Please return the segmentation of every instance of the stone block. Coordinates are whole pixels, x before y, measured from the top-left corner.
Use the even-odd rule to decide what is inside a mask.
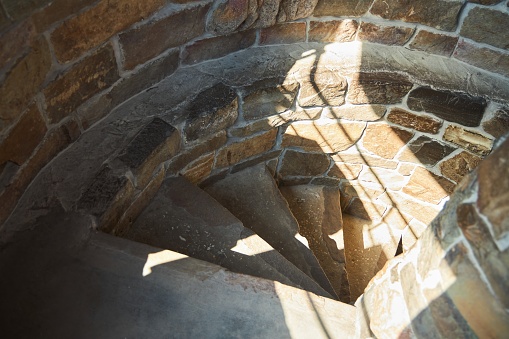
[[[46,134],[47,128],[44,120],[36,105],[32,105],[28,110],[21,118],[18,122],[10,131],[0,145],[0,166],[9,161],[20,166],[27,160]]]
[[[398,190],[402,188],[406,183],[406,178],[395,170],[391,170],[382,168],[368,168],[359,175],[359,180],[364,182],[376,184],[392,190]]]
[[[442,175],[458,183],[462,180],[464,176],[465,176],[476,168],[482,159],[482,158],[467,152],[461,152],[453,157],[444,161],[440,164],[440,168]]]
[[[182,176],[186,178],[190,182],[193,184],[197,184],[202,181],[210,175],[213,168],[214,162],[214,153],[209,153],[197,159],[188,165],[183,171]]]
[[[329,153],[335,153],[347,149],[357,142],[361,136],[365,128],[366,124],[361,122],[336,122],[332,123],[326,122],[303,122],[299,123],[295,123],[289,126],[284,133],[282,143],[282,147],[286,147],[293,146],[301,148],[308,151],[313,151]]]
[[[35,26],[38,32],[44,32],[51,26],[55,23],[65,18],[78,12],[85,7],[88,6],[94,2],[93,0],[57,0],[53,1],[41,10],[35,13],[32,17]]]
[[[393,26],[379,25],[372,23],[366,22],[362,22],[357,35],[357,39],[361,41],[385,44],[386,45],[396,45],[401,46],[405,44],[410,38],[414,34],[415,28],[406,27],[400,26]]]
[[[294,22],[292,23],[284,23],[269,27],[261,29],[260,32],[259,44],[262,45],[287,44],[302,42],[306,42],[306,22]]]
[[[503,0],[468,0],[468,2],[481,4],[484,5],[491,5],[496,4],[501,2]]]
[[[217,35],[223,35],[232,33],[237,30],[238,27],[246,21],[252,9],[255,13],[258,8],[257,3],[251,9],[251,1],[247,0],[228,0],[219,4],[212,12],[208,21],[207,30],[213,32]],[[274,13],[274,19],[272,23],[276,22]],[[278,1],[277,6],[280,5]]]
[[[407,102],[409,108],[416,111],[424,111],[433,114],[438,117],[449,121],[454,122],[470,127],[478,126],[483,116],[487,104],[485,99],[480,97],[474,97],[467,94],[457,92],[441,91],[434,90],[426,87],[421,87],[410,92]]]
[[[333,160],[337,162],[343,162],[349,164],[355,164],[366,165],[372,167],[378,167],[390,169],[396,169],[399,164],[395,161],[389,160],[367,154],[355,153],[350,153],[340,152],[332,156]]]
[[[419,116],[399,108],[392,108],[388,116],[387,115],[387,120],[393,123],[422,132],[434,134],[438,133],[442,125],[441,121],[425,116]]]
[[[372,14],[376,15],[388,20],[399,20],[407,22],[424,24],[441,30],[452,31],[456,28],[458,17],[463,5],[463,0],[452,0],[454,1],[442,0],[416,1],[402,3],[397,0],[375,0],[370,10]]]
[[[332,119],[342,119],[360,121],[375,121],[381,119],[385,114],[387,108],[383,105],[345,105],[338,107],[332,107],[328,109],[324,112],[324,117]]]
[[[437,216],[440,211],[438,207],[434,207],[426,205],[415,200],[409,198],[409,196],[396,192],[389,192],[389,196],[392,203],[398,210],[415,218],[424,224],[428,224]],[[439,185],[435,183],[434,187],[439,191],[444,189],[436,186]]]
[[[377,124],[369,124],[362,140],[364,147],[369,151],[385,159],[393,159],[402,147],[407,144],[409,140],[413,137],[413,133],[399,128],[388,125],[385,123],[379,123]]]
[[[221,149],[217,153],[215,167],[218,168],[227,167],[236,164],[243,160],[270,150],[274,145],[276,140],[277,130],[274,129],[267,132],[242,141],[230,144]]]
[[[66,21],[54,30],[51,36],[51,41],[53,45],[57,59],[61,62],[65,63],[77,58],[88,50],[99,45],[115,34],[129,27],[133,24],[142,20],[163,6],[164,1],[160,0],[150,0],[126,4],[126,3],[120,0],[101,0],[94,6],[82,12]]]
[[[211,5],[205,5],[190,8],[172,14],[157,21],[153,21],[120,34],[119,39],[120,46],[123,52],[124,68],[129,70],[159,55],[166,50],[173,47],[178,47],[203,34],[205,30],[205,17]]]
[[[355,40],[355,34],[357,33],[358,23],[356,20],[346,19],[344,20],[318,21],[310,21],[309,26],[308,40],[311,42],[322,42],[326,43],[337,42],[349,42]]]
[[[484,130],[492,135],[497,138],[498,138],[509,132],[509,108],[499,109],[495,114],[494,117],[489,120],[482,123],[482,126]]]
[[[0,132],[13,123],[17,119],[19,115],[29,104],[32,98],[38,91],[44,81],[51,66],[51,58],[48,45],[44,37],[40,37],[32,43],[32,48],[27,55],[17,61],[6,76],[0,88],[0,96],[2,99],[0,102]]]
[[[341,179],[345,179],[352,180],[356,179],[359,175],[362,169],[362,165],[356,164],[350,164],[338,162],[334,162],[334,163],[326,175],[333,178]]]
[[[239,163],[233,166],[230,171],[232,174],[250,167],[257,165],[261,163],[265,163],[267,167],[270,171],[273,176],[275,176],[276,169],[278,160],[279,162],[279,157],[282,151],[280,150],[274,150],[262,154],[253,158],[247,160]]]
[[[225,36],[214,37],[196,41],[185,47],[182,53],[182,63],[189,65],[199,63],[207,60],[219,58],[227,55],[231,53],[245,49],[253,45],[256,39],[256,31],[252,30],[249,30]]]
[[[3,7],[10,17],[16,20],[29,16],[30,14],[38,9],[43,7],[48,4],[51,0],[7,0],[3,2]]]
[[[435,33],[429,31],[423,30],[419,30],[409,45],[411,49],[422,51],[433,54],[442,55],[440,56],[450,57],[454,50],[458,41],[458,37],[443,34]]]
[[[502,30],[496,34],[493,34],[493,27],[509,27],[509,14],[500,11],[482,7],[475,7],[470,10],[461,27],[460,34],[463,37],[471,39],[475,41],[488,44],[503,49],[509,49],[509,32],[506,30]]]
[[[3,47],[0,50],[0,70],[7,66],[8,66],[22,56],[30,47],[30,45],[33,40],[35,33],[35,29],[31,20],[25,20],[1,35],[0,38],[0,45]]]
[[[486,70],[492,72],[498,73],[509,77],[509,55],[489,48],[479,46],[468,42],[462,39],[458,44],[454,53],[454,57],[469,64]]]
[[[43,92],[45,96],[48,116],[50,123],[57,123],[77,109],[77,107],[97,93],[113,84],[119,77],[115,58],[112,46],[108,44],[92,55],[75,65],[68,71],[47,86]]]
[[[155,168],[165,161],[169,160],[173,156],[177,153],[180,148],[180,134],[175,128],[158,118],[154,118],[150,123],[143,127],[121,152],[113,162],[117,166],[123,166],[132,171],[136,178],[136,187],[142,189],[149,181]]]
[[[327,155],[318,153],[303,153],[291,150],[287,150],[284,154],[279,172],[279,175],[283,177],[294,176],[316,176],[324,174],[329,169],[330,163],[330,159]]]
[[[441,160],[453,152],[455,148],[437,141],[425,136],[421,136],[407,145],[407,146],[399,156],[398,159],[401,161],[405,161],[417,163],[430,167],[436,165]]]
[[[360,218],[364,220],[374,221],[378,221],[382,219],[382,217],[386,210],[387,206],[381,204],[375,203],[369,200],[365,200],[357,198],[352,198],[349,204],[344,207],[343,212],[350,215]]]
[[[345,101],[345,95],[348,81],[335,70],[320,67],[318,68],[313,68],[301,76],[299,80],[301,85],[298,101],[301,107],[322,106],[337,106],[342,105]]]
[[[454,184],[445,178],[438,176],[428,171],[421,167],[417,167],[411,176],[407,185],[401,191],[420,200],[435,204],[439,204],[441,200],[451,194],[454,188]]]
[[[350,16],[359,17],[366,13],[372,4],[373,0],[348,0],[344,1],[326,0],[319,0],[313,12],[313,16]]]
[[[463,148],[479,155],[484,156],[490,153],[493,145],[493,140],[490,139],[476,132],[467,130],[460,127],[451,125],[447,127],[443,136],[444,140],[451,142]]]
[[[342,194],[342,200],[344,197],[344,202],[348,203],[349,200],[353,198],[360,198],[364,200],[373,201],[379,201],[383,197],[385,189],[382,185],[371,185],[367,183],[360,181],[343,181],[340,185],[341,190]]]
[[[291,21],[302,18],[305,18],[311,15],[318,1],[319,0],[300,0],[296,1],[292,0],[281,0],[277,17],[277,22],[282,22]]]
[[[416,167],[414,164],[406,163],[400,163],[398,170],[399,173],[405,176],[407,176],[411,174],[415,168]]]
[[[407,78],[398,74],[382,72],[375,73],[357,73],[352,76],[347,99],[350,103],[357,104],[393,104],[401,102],[402,98],[408,93],[413,86],[413,84],[409,82]]]

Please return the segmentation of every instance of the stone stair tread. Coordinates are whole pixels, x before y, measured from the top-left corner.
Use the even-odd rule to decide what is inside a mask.
[[[222,179],[207,185],[202,188],[225,207],[243,223],[245,227],[249,228],[266,241],[289,261],[319,284],[323,288],[332,295],[336,296],[334,291],[318,262],[309,249],[295,237],[298,233],[299,226],[291,212],[286,201],[281,194],[271,174],[264,164],[260,164],[229,175]]]
[[[247,274],[281,282],[285,284],[303,288],[307,290],[326,297],[332,297],[316,284],[307,282],[297,275],[291,275],[292,271],[285,267],[292,265],[258,236],[242,233],[247,230],[237,218],[205,192],[182,177],[166,178],[156,195],[135,221],[128,231],[123,234],[125,238],[157,247],[172,250],[199,259],[214,263],[235,272]],[[279,256],[278,267],[273,262],[269,263],[265,259]],[[244,243],[243,236],[250,236],[250,244]],[[260,247],[265,253],[260,255]]]

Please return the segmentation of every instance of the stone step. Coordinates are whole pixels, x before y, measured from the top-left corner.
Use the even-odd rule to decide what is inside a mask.
[[[121,236],[131,240],[174,251],[199,259],[219,265],[235,272],[247,274],[272,280],[296,287],[300,287],[323,296],[333,297],[300,272],[288,261],[261,238],[244,227],[238,219],[205,192],[182,177],[167,178],[161,186],[156,195],[128,230]],[[301,274],[294,274],[295,270]]]
[[[93,221],[79,214],[56,213],[40,218],[32,230],[18,234],[15,242],[1,249],[0,264],[0,286],[5,293],[0,304],[0,324],[3,338],[12,338],[208,338],[351,338],[354,334],[356,309],[352,306],[272,281],[231,272],[219,266],[167,250],[163,250],[106,234],[92,231]]]
[[[339,233],[341,237],[343,229],[343,224],[342,213],[340,203],[340,194],[339,187],[333,187],[313,185],[280,186],[281,192],[287,201],[292,212],[299,224],[299,233],[307,239],[310,249],[318,260],[340,300],[344,302],[350,302],[350,292],[347,274],[343,238],[337,242],[329,236]]]
[[[222,179],[205,186],[203,189],[234,214],[245,226],[253,231],[266,241],[276,250],[303,272],[310,277],[332,295],[336,296],[335,292],[317,260],[307,246],[306,240],[298,234],[299,227],[297,221],[291,212],[286,201],[281,194],[271,174],[263,163],[229,175]],[[299,241],[296,237],[301,238]]]

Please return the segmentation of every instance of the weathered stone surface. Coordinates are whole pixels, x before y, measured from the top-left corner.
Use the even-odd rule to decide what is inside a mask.
[[[380,185],[372,185],[359,181],[344,181],[340,183],[340,188],[342,193],[341,197],[343,202],[341,203],[345,206],[349,202],[351,198],[360,198],[364,200],[369,200],[373,201],[377,200],[380,201],[380,198],[383,197],[385,189]]]
[[[406,176],[410,175],[413,171],[415,167],[415,165],[414,164],[404,163],[400,163],[398,170],[399,173]]]
[[[493,141],[486,137],[478,133],[464,129],[460,127],[450,125],[446,130],[444,134],[443,139],[482,156],[489,154],[491,150],[493,145]]]
[[[394,206],[400,211],[409,215],[410,215],[425,224],[429,224],[437,215],[440,211],[437,206],[436,208],[421,203],[416,200],[410,199],[407,195],[396,192],[389,192],[389,196]],[[429,182],[434,183],[434,187],[439,191],[443,191],[443,188],[434,181],[432,178]],[[428,175],[423,179],[429,179]],[[415,186],[416,189],[419,189],[418,186]],[[424,188],[427,190],[428,188]]]
[[[458,41],[458,37],[435,33],[420,29],[409,45],[410,48],[417,50],[448,57],[452,54],[455,48]]]
[[[279,157],[282,152],[281,150],[274,150],[265,153],[235,165],[231,169],[230,173],[235,173],[237,172],[261,163],[265,163],[267,167],[273,176],[275,176],[277,165],[278,160],[279,162]]]
[[[425,87],[421,87],[410,92],[407,102],[409,108],[416,111],[426,111],[446,120],[458,123],[466,126],[473,127],[478,126],[483,116],[487,104],[485,99],[478,97],[473,97],[464,93],[432,90],[434,89]]]
[[[441,122],[435,119],[425,116],[421,116],[411,113],[399,108],[392,108],[388,116],[387,115],[387,120],[396,124],[422,132],[434,134],[437,134],[442,124]]]
[[[485,5],[491,5],[496,4],[501,2],[503,0],[468,0],[468,2],[475,3],[477,3]]]
[[[482,126],[484,130],[492,135],[497,138],[498,138],[509,132],[509,109],[499,109],[495,114],[494,117],[487,121],[483,122]]]
[[[301,42],[305,42],[306,38],[306,22],[294,22],[292,23],[284,23],[273,26],[266,28],[260,30],[259,45],[288,44]]]
[[[256,37],[256,31],[252,30],[246,31],[225,36],[214,37],[196,41],[190,45],[186,46],[182,54],[182,62],[185,64],[195,64],[207,60],[219,58],[229,54],[249,47],[254,44]]]
[[[220,83],[200,93],[188,106],[183,109],[182,116],[186,117],[184,131],[187,141],[194,141],[205,136],[214,134],[232,125],[238,117],[238,100],[235,92],[229,87]]]
[[[92,55],[88,57],[74,66],[62,76],[50,84],[44,91],[46,101],[48,117],[51,123],[55,123],[60,121],[74,111],[81,104],[98,92],[114,83],[119,77],[114,54],[112,46],[108,44]]]
[[[457,183],[460,182],[462,178],[476,168],[482,159],[479,157],[471,154],[467,152],[461,152],[455,156],[442,162],[440,165],[441,174]]]
[[[37,147],[47,131],[46,125],[36,105],[32,105],[12,129],[0,145],[0,166],[1,166],[8,161],[16,164],[20,166],[27,160],[34,150]]]
[[[479,7],[475,7],[470,11],[465,19],[461,28],[460,35],[478,42],[489,44],[504,49],[509,49],[509,33],[507,30],[503,30],[493,35],[493,27],[509,27],[509,14],[487,8]]]
[[[350,200],[349,204],[344,207],[343,210],[344,213],[366,220],[375,221],[380,221],[388,206],[376,203],[369,200],[365,200],[357,198],[354,198]]]
[[[308,38],[310,42],[345,42],[354,41],[358,26],[358,22],[354,20],[347,19],[345,20],[317,21],[311,21],[309,24],[309,36]]]
[[[401,102],[402,98],[408,93],[413,86],[406,77],[394,73],[378,72],[376,73],[357,73],[353,75],[347,97],[348,101],[354,104],[393,104]]]
[[[318,0],[296,0],[298,1],[290,0],[281,0],[279,11],[277,17],[277,22],[292,21],[298,19],[307,17],[312,14],[314,9],[317,4]]]
[[[219,150],[216,157],[215,167],[220,168],[230,166],[248,158],[270,150],[274,145],[277,133],[276,129],[267,132],[242,141],[230,144]]]
[[[383,117],[386,111],[386,107],[382,105],[346,105],[338,107],[332,107],[324,112],[324,116],[328,118],[335,119],[341,119],[361,121],[374,121],[378,120]]]
[[[190,183],[197,184],[210,175],[213,168],[214,162],[214,153],[209,153],[197,159],[188,165],[183,171],[182,176],[186,178]]]
[[[338,106],[343,104],[345,100],[345,94],[348,81],[335,70],[320,67],[318,68],[313,68],[310,70],[306,70],[306,73],[299,79],[301,83],[301,87],[298,100],[301,107],[320,106]]]
[[[358,40],[389,45],[398,45],[402,46],[408,41],[416,29],[414,28],[399,26],[391,26],[379,25],[372,23],[366,22],[362,22],[359,28],[359,31],[357,37]]]
[[[219,35],[229,34],[237,30],[240,25],[245,22],[249,14],[251,0],[229,0],[221,3],[213,11],[208,22],[207,29]],[[256,11],[257,5],[252,9]],[[275,14],[274,16],[274,23],[275,21]]]
[[[455,185],[448,180],[432,173],[421,167],[417,167],[411,177],[407,185],[401,191],[420,200],[435,204],[439,204],[441,200],[451,194]]]
[[[346,179],[351,180],[356,179],[359,175],[362,169],[362,165],[356,164],[350,164],[338,162],[335,162],[327,174],[330,177],[341,179]]]
[[[350,153],[340,152],[332,156],[333,160],[337,162],[342,162],[350,164],[354,164],[367,165],[371,167],[378,167],[390,169],[396,169],[399,164],[395,161],[389,160],[382,158],[373,156],[368,154],[356,153]]]
[[[271,79],[259,81],[246,89],[247,94],[243,100],[243,115],[246,120],[252,120],[281,113],[285,111],[291,107],[295,99],[298,89],[298,83],[293,82],[289,83],[285,83],[283,79],[274,78],[276,79]]]
[[[478,170],[478,179],[480,183],[479,187],[478,200],[477,204],[481,213],[489,219],[492,224],[492,229],[496,239],[499,240],[505,237],[507,240],[507,233],[509,229],[509,215],[508,211],[509,205],[508,201],[509,173],[509,166],[507,166],[507,159],[509,159],[509,143],[507,140],[501,144],[493,154],[480,163]],[[507,250],[507,245],[498,246]]]
[[[0,70],[14,61],[18,58],[22,57],[24,52],[30,47],[30,44],[35,34],[35,30],[31,20],[25,20],[15,27],[4,33],[0,37],[0,44],[2,47],[0,50]]]
[[[392,20],[401,20],[406,22],[419,23],[439,29],[449,31],[453,31],[457,24],[457,19],[463,4],[463,0],[455,0],[451,1],[443,0],[433,0],[422,2],[408,2],[402,3],[397,0],[376,0],[370,10],[372,14],[380,16],[385,19]]]
[[[425,136],[422,136],[407,145],[405,149],[398,158],[399,160],[423,164],[423,165],[431,167],[437,164],[441,160],[453,152],[455,148],[437,141]]]
[[[477,46],[461,39],[454,53],[454,57],[467,63],[480,68],[493,72],[502,74],[509,77],[509,55],[492,49]]]
[[[395,190],[399,190],[404,186],[406,182],[406,178],[395,170],[391,170],[380,168],[368,168],[367,170],[363,171],[359,177],[360,181],[377,184],[389,189]]]
[[[158,21],[152,22],[135,28],[119,35],[119,40],[121,48],[123,52],[124,64],[124,69],[133,69],[135,66],[155,57],[169,48],[180,46],[203,34],[205,30],[205,17],[211,5],[204,5],[206,6],[195,7],[172,14]]]
[[[413,133],[396,127],[390,126],[384,123],[379,123],[377,124],[370,124],[367,128],[362,141],[365,148],[369,151],[383,158],[389,159],[393,159],[402,147],[413,137]]]
[[[51,57],[47,42],[43,37],[39,37],[33,44],[32,50],[25,56],[19,60],[6,77],[3,82],[0,88],[0,96],[3,100],[0,100],[0,132],[12,123],[19,115],[24,108],[28,106],[32,98],[36,93],[43,82],[51,66]]]
[[[3,2],[3,7],[10,17],[16,20],[28,16],[32,12],[42,7],[47,4],[50,0],[31,0],[27,1],[19,0],[21,1],[15,0],[7,0]]]
[[[348,0],[344,1],[326,0],[319,0],[313,12],[313,16],[353,16],[357,17],[361,16],[367,12],[373,1],[374,0]]]
[[[164,161],[168,160],[180,150],[180,134],[175,128],[158,118],[154,118],[150,123],[143,127],[119,155],[117,159],[125,166],[132,171],[136,178],[136,187],[141,188],[146,186],[155,168]]]
[[[32,19],[36,28],[38,32],[43,32],[53,24],[69,16],[78,12],[83,8],[89,5],[95,1],[92,0],[57,0],[51,2],[44,8],[33,15]]]
[[[338,122],[332,123],[324,122],[304,122],[300,123],[294,123],[287,128],[283,136],[282,147],[295,146],[310,151],[321,151],[327,153],[335,153],[346,149],[350,147],[358,141],[364,130],[366,125],[365,123],[355,122],[348,123],[344,122]]]
[[[313,153],[303,153],[290,150],[287,150],[284,155],[279,173],[282,177],[293,176],[315,176],[323,174],[330,166],[330,159],[325,154]]]
[[[62,62],[68,62],[78,57],[88,50],[100,44],[118,32],[147,17],[165,3],[161,0],[150,0],[126,4],[120,0],[102,0],[99,3],[65,22],[53,31],[51,38],[58,60]]]

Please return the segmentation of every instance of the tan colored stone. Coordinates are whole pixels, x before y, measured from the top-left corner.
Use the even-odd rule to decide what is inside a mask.
[[[351,180],[356,179],[359,175],[362,169],[362,165],[352,164],[348,164],[339,162],[335,162],[327,174],[330,177],[341,179],[346,179]]]
[[[364,72],[354,74],[350,83],[347,100],[353,104],[395,104],[401,102],[403,97],[409,92],[413,85],[413,84],[409,82],[408,78],[395,73],[382,72],[372,73],[365,73]]]
[[[260,36],[259,45],[288,44],[301,42],[305,42],[306,38],[306,22],[293,22],[291,23],[284,23],[261,29],[260,32]]]
[[[399,190],[404,186],[406,182],[406,178],[395,170],[390,170],[382,168],[368,168],[364,171],[363,171],[359,177],[360,181],[377,184],[389,189],[395,190]]]
[[[349,123],[342,123],[338,122],[334,123],[309,123],[296,123],[289,126],[283,136],[282,147],[296,146],[309,151],[321,151],[327,153],[335,153],[347,149],[357,142],[365,128],[365,123],[359,123],[355,122]]]
[[[371,42],[384,44],[389,45],[397,45],[401,46],[405,44],[410,38],[415,30],[415,28],[405,27],[399,26],[385,26],[379,25],[372,23],[366,22],[362,22],[359,28],[357,39],[361,41]]]
[[[324,112],[324,116],[328,118],[335,119],[341,119],[361,121],[374,121],[378,120],[383,117],[386,111],[386,107],[382,105],[346,105],[338,107],[332,107]]]
[[[220,168],[230,166],[250,157],[260,154],[269,150],[273,147],[277,133],[276,128],[270,131],[239,142],[230,144],[221,149],[217,153],[215,167]]]
[[[509,132],[509,108],[499,109],[495,114],[495,116],[491,119],[487,121],[483,122],[482,126],[484,130],[492,135],[497,138]]]
[[[200,182],[205,178],[209,176],[213,168],[214,162],[214,153],[209,153],[197,159],[187,166],[184,170],[182,174],[187,180],[194,184],[198,184]]]
[[[314,68],[300,80],[301,86],[298,100],[300,107],[323,106],[337,106],[342,105],[345,101],[345,96],[347,84],[347,80],[336,71],[319,67],[321,68]]]
[[[334,16],[338,17],[343,16],[350,16],[359,17],[366,13],[374,0],[345,0],[341,1],[333,0],[319,0],[317,4],[313,13],[314,16]]]
[[[451,142],[461,147],[470,151],[478,154],[484,156],[490,153],[493,146],[493,140],[490,139],[476,132],[471,131],[464,129],[460,127],[451,125],[447,127],[443,137],[444,140]]]
[[[365,200],[357,198],[353,198],[347,206],[343,210],[344,213],[366,220],[377,221],[381,220],[383,215],[388,207],[381,204],[375,203],[369,200]]]
[[[53,1],[47,6],[33,15],[32,18],[36,27],[38,32],[43,32],[49,28],[53,24],[69,16],[79,12],[80,10],[94,2],[94,0],[57,0]]]
[[[399,164],[395,161],[389,160],[367,154],[357,153],[347,153],[341,152],[332,156],[333,160],[337,162],[342,162],[350,164],[358,164],[367,165],[373,167],[378,167],[390,169],[396,169]]]
[[[243,104],[243,115],[246,120],[251,120],[282,113],[290,108],[293,103],[298,90],[298,83],[285,83],[281,84],[273,83],[261,83],[250,91],[250,93],[244,97]]]
[[[422,132],[434,134],[437,134],[442,124],[440,121],[426,116],[422,116],[411,113],[399,108],[392,108],[387,118],[387,120],[393,123]]]
[[[402,161],[412,162],[430,167],[435,165],[444,158],[456,150],[455,148],[432,139],[425,136],[421,136],[406,146],[399,156],[398,159]]]
[[[376,124],[369,124],[362,140],[364,147],[369,151],[381,157],[392,160],[402,147],[413,137],[413,133],[382,123]]]
[[[412,220],[416,220],[410,216],[400,211],[396,208],[390,207],[383,217],[382,221],[387,224],[391,228],[402,231],[410,224]]]
[[[455,156],[442,162],[440,165],[441,174],[457,183],[460,182],[462,178],[476,168],[482,159],[479,157],[471,154],[467,152],[461,152]]]
[[[407,176],[411,174],[415,168],[416,166],[413,164],[404,163],[400,163],[398,170],[399,173],[405,176]]]
[[[425,224],[429,224],[438,214],[441,211],[436,207],[432,207],[411,199],[407,196],[403,194],[396,192],[387,192],[392,202],[394,207],[400,211],[413,217]]]
[[[345,19],[347,20],[319,21],[311,21],[309,31],[309,38],[308,38],[310,42],[346,42],[353,41],[357,32],[358,22],[355,20]]]
[[[349,200],[353,198],[360,198],[364,200],[368,200],[375,201],[384,194],[384,188],[379,185],[370,185],[360,181],[343,181],[340,185],[341,190],[342,194],[342,200],[344,197],[344,203],[348,203]]]
[[[304,153],[291,150],[287,150],[284,154],[281,164],[279,175],[284,178],[291,176],[312,176],[310,177],[321,175],[330,167],[330,159],[327,155],[319,153]]]
[[[421,200],[431,203],[438,204],[444,198],[451,194],[454,188],[454,184],[448,180],[442,177],[440,177],[428,171],[421,167],[417,167],[411,177],[407,185],[403,188],[403,192]]]
[[[409,46],[412,50],[413,49],[430,53],[450,57],[454,50],[458,41],[458,37],[435,33],[424,30],[419,30]]]
[[[240,25],[245,22],[248,16],[250,7],[250,0],[229,0],[219,4],[211,13],[207,29],[219,35],[229,34],[237,30]]]

